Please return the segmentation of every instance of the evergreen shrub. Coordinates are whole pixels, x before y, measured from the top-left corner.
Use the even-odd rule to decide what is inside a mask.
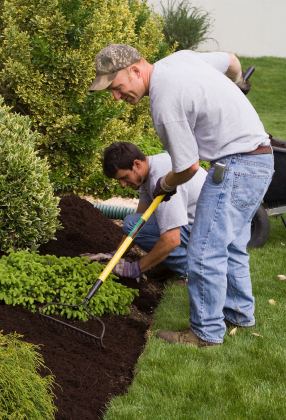
[[[57,218],[59,212],[58,199],[54,195],[53,189],[49,177],[49,170],[46,160],[41,159],[35,151],[35,143],[39,142],[41,136],[31,130],[29,118],[9,112],[9,108],[3,104],[3,100],[0,100],[0,146],[1,150],[0,157],[0,249],[5,252],[10,250],[27,249],[35,249],[41,244],[51,239],[59,225]]]
[[[0,331],[0,418],[15,420],[33,419],[50,420],[55,418],[56,408],[53,401],[54,397],[53,389],[54,385],[54,377],[50,374],[43,377],[39,375],[39,369],[43,372],[45,367],[43,358],[39,352],[39,347],[29,343],[23,342],[20,335],[14,334],[3,335]]]
[[[51,178],[57,191],[82,191],[100,195],[104,190],[104,182],[102,172],[98,159],[103,147],[114,141],[121,140],[140,142],[144,136],[150,134],[155,137],[149,113],[148,99],[144,100],[136,109],[125,103],[117,103],[105,92],[88,94],[88,89],[95,75],[94,68],[94,57],[99,50],[110,43],[128,43],[138,48],[141,53],[152,62],[168,52],[162,29],[162,19],[150,11],[145,0],[48,0],[39,2],[38,0],[7,0],[0,3],[0,27],[2,31],[0,39],[0,91],[5,99],[6,104],[12,105],[14,110],[31,118],[33,128],[42,134],[38,139],[37,146],[41,154],[48,158],[51,168]]]

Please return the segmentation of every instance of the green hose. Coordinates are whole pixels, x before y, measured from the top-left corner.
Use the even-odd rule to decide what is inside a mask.
[[[111,219],[119,219],[123,220],[126,216],[130,214],[134,214],[136,211],[134,208],[118,206],[109,205],[105,204],[98,203],[94,204],[94,207],[101,211],[103,215]]]

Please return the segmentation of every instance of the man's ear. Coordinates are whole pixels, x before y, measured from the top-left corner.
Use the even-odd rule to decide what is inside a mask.
[[[140,78],[141,78],[141,72],[140,67],[136,64],[134,64],[129,67],[130,71],[131,72],[132,72],[135,77]]]
[[[135,159],[133,162],[133,169],[136,169],[137,171],[141,171],[143,167],[144,163],[145,162],[139,159]]]

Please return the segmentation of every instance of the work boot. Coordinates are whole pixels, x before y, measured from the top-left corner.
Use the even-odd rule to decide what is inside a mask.
[[[186,287],[188,284],[188,279],[186,275],[182,275],[180,276],[176,276],[174,280],[174,284],[178,286]]]
[[[161,330],[156,333],[156,336],[170,343],[175,343],[184,344],[195,347],[204,347],[213,346],[221,344],[222,343],[214,343],[205,341],[201,339],[193,333],[193,331],[189,329],[181,331],[167,331]]]

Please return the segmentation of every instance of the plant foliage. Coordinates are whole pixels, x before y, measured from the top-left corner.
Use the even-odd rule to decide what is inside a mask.
[[[35,150],[35,143],[39,141],[41,136],[31,130],[28,118],[9,112],[9,108],[3,104],[3,100],[0,99],[0,205],[0,248],[4,251],[30,248],[35,249],[41,244],[51,239],[59,225],[57,218],[59,212],[58,205],[58,200],[54,195],[52,186],[49,179],[47,162],[39,157]]]
[[[192,6],[188,0],[182,0],[178,4],[176,0],[168,0],[166,7],[161,2],[162,11],[163,13],[164,27],[163,31],[167,42],[170,47],[175,45],[176,51],[186,49],[197,49],[200,43],[201,43],[207,39],[207,34],[211,26],[211,21],[208,13],[203,11],[199,8]]]
[[[33,419],[50,420],[55,418],[56,408],[53,402],[54,396],[53,392],[54,380],[53,375],[40,376],[39,370],[45,368],[43,359],[37,346],[20,340],[21,336],[14,334],[4,335],[0,333],[0,419]]]
[[[7,304],[24,306],[35,313],[38,303],[56,302],[71,305],[77,305],[82,302],[91,287],[97,279],[104,266],[96,262],[91,263],[86,257],[58,257],[50,255],[41,256],[34,252],[20,251],[0,258],[0,299]],[[107,313],[116,314],[125,314],[129,312],[129,308],[134,298],[138,294],[138,290],[126,287],[114,281],[115,277],[112,273],[89,303],[89,311],[95,316],[100,316]],[[59,314],[71,319],[87,320],[87,316],[82,307],[78,309],[61,306],[49,306],[46,312],[50,314]]]
[[[88,89],[94,76],[94,57],[99,50],[110,43],[128,43],[134,45],[148,60],[153,61],[167,52],[162,31],[161,19],[149,11],[146,1],[136,0],[48,0],[44,1],[32,0],[7,0],[0,3],[0,27],[2,31],[0,39],[0,90],[7,104],[12,105],[14,110],[30,116],[33,128],[41,133],[37,145],[42,155],[48,158],[52,169],[51,177],[57,191],[89,191],[95,194],[103,192],[105,187],[99,157],[102,147],[116,140],[126,140],[139,142],[143,134],[152,131],[147,99],[136,110],[127,104],[114,102],[110,95],[104,92],[88,94]]]

